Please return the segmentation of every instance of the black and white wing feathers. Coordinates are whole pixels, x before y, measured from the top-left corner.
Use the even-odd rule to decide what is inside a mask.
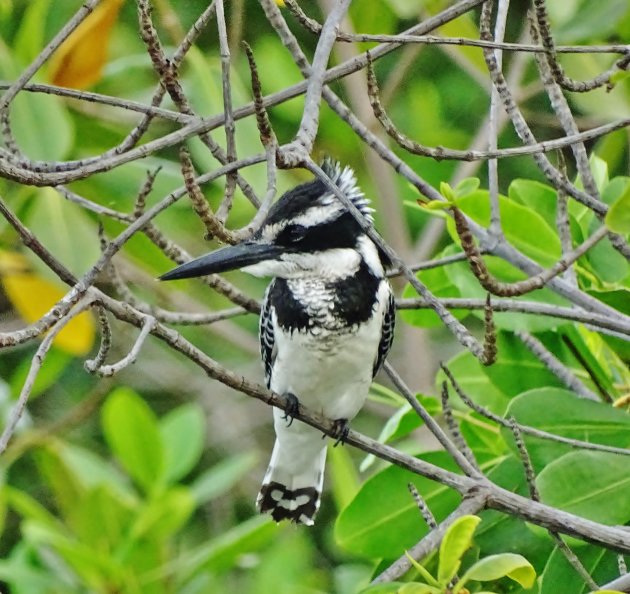
[[[376,375],[382,366],[391,348],[394,336],[395,320],[396,309],[394,295],[390,290],[388,297],[388,301],[384,315],[380,342],[378,348],[376,360],[375,359],[373,370],[373,377]]]
[[[271,307],[270,293],[273,286],[273,281],[267,289],[263,301],[259,324],[259,331],[260,351],[264,369],[266,384],[268,388],[270,387],[271,377],[274,361],[276,356],[275,339]]]

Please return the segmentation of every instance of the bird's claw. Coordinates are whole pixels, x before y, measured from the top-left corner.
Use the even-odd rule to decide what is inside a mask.
[[[343,444],[346,442],[350,429],[350,424],[348,419],[341,418],[343,419],[337,419],[333,421],[333,425],[331,433],[331,437],[336,440],[333,447],[337,447],[339,444]]]
[[[284,411],[285,413],[282,419],[287,421],[287,427],[290,427],[294,419],[297,415],[299,411],[299,400],[294,394],[290,393],[286,393],[285,396],[286,401]]]

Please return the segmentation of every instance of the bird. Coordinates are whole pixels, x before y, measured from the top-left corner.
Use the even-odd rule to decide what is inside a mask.
[[[327,444],[319,430],[293,419],[300,404],[334,421],[336,445],[348,435],[349,423],[358,413],[366,400],[372,380],[383,364],[392,344],[395,324],[395,305],[393,293],[385,272],[390,263],[386,254],[368,236],[357,220],[322,180],[317,177],[284,193],[273,205],[261,225],[249,240],[223,247],[184,264],[161,276],[161,280],[190,278],[238,269],[255,276],[272,278],[263,299],[259,324],[260,351],[267,387],[286,398],[286,410],[273,408],[276,438],[269,465],[256,501],[259,512],[269,514],[276,522],[287,520],[299,524],[312,525],[319,508],[323,486]],[[326,157],[321,169],[371,225],[373,210],[358,184],[353,169]]]

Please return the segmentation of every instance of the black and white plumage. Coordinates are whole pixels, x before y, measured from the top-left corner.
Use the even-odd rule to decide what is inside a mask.
[[[363,405],[373,378],[383,363],[392,344],[395,315],[393,294],[384,274],[385,259],[355,219],[321,180],[315,179],[284,194],[272,208],[260,229],[249,242],[224,248],[181,266],[163,276],[165,280],[203,275],[238,268],[255,275],[274,277],[265,294],[260,320],[260,348],[268,387],[343,425],[356,416]],[[270,514],[276,521],[285,520],[311,525],[319,507],[327,448],[320,431],[299,422],[291,423],[284,411],[274,409],[274,424],[277,438],[257,502],[260,512]],[[370,221],[371,210],[350,169],[326,160],[322,167],[335,184]]]

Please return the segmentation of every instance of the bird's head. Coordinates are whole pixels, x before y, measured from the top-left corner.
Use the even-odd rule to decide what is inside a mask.
[[[250,240],[231,246],[224,247],[180,266],[161,276],[160,280],[169,280],[196,277],[238,269],[257,276],[267,276],[285,278],[304,278],[313,276],[331,278],[353,274],[363,259],[377,276],[383,275],[383,267],[377,249],[365,234],[356,220],[321,180],[315,179],[287,192],[273,205],[262,225]],[[341,168],[338,163],[326,160],[321,167],[335,184],[353,203],[368,220],[372,221],[370,205],[357,184],[354,172],[349,167]]]

